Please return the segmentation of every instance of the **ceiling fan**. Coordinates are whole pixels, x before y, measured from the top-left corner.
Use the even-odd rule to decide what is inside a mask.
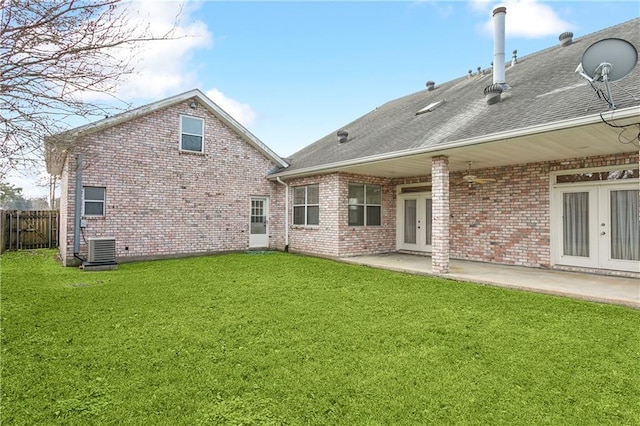
[[[468,170],[467,174],[462,177],[460,184],[467,184],[470,189],[474,184],[483,184],[497,181],[493,178],[480,178],[475,175],[471,173],[471,167],[472,163],[470,160],[468,163]]]

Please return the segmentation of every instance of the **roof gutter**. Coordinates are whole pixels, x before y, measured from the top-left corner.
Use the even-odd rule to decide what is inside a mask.
[[[565,129],[603,122],[600,113],[592,115],[513,130],[495,133],[473,138],[464,139],[444,145],[417,148],[370,156],[294,170],[286,170],[270,175],[268,179],[276,179],[280,177],[288,178],[333,171],[337,169],[369,163],[395,159],[422,154],[437,154],[451,149],[477,145],[485,143],[511,139]],[[616,121],[632,118],[640,116],[640,105],[614,111]]]

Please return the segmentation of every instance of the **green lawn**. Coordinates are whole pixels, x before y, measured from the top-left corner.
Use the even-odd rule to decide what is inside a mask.
[[[2,378],[1,423],[25,425],[50,424],[79,425],[97,424],[168,425],[230,424],[344,425],[463,424],[492,425],[571,424],[640,424],[640,310],[385,271],[282,253],[256,255],[239,254],[120,265],[117,271],[85,272],[57,265],[51,251],[5,253],[1,259]]]

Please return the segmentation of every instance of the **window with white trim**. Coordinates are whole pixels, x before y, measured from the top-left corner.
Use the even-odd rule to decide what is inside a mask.
[[[105,212],[105,195],[106,191],[104,187],[90,187],[86,186],[88,187],[83,187],[83,216],[96,217],[100,217],[104,216]]]
[[[348,222],[349,226],[377,226],[381,225],[381,211],[382,189],[380,185],[350,184],[348,196]]]
[[[204,142],[203,138],[204,132],[204,120],[201,118],[183,115],[180,115],[180,150],[184,151],[200,153],[204,152]]]
[[[293,187],[293,221],[294,225],[319,225],[319,185],[317,184],[303,186]]]

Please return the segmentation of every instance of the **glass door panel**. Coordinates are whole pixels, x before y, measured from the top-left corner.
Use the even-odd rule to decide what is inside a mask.
[[[415,199],[405,199],[404,202],[404,244],[416,244],[417,240],[417,204]]]
[[[610,251],[612,259],[636,261],[640,261],[640,221],[638,209],[638,197],[639,191],[635,190],[612,190],[610,193]]]
[[[589,257],[589,192],[571,192],[563,194],[563,254],[567,256],[572,256]]]
[[[251,197],[249,229],[250,229],[249,236],[249,247],[269,247],[268,222],[268,199],[264,197]]]
[[[431,250],[432,230],[432,203],[430,194],[422,194],[408,193],[399,195],[397,206],[397,245],[398,249],[429,252]]]

